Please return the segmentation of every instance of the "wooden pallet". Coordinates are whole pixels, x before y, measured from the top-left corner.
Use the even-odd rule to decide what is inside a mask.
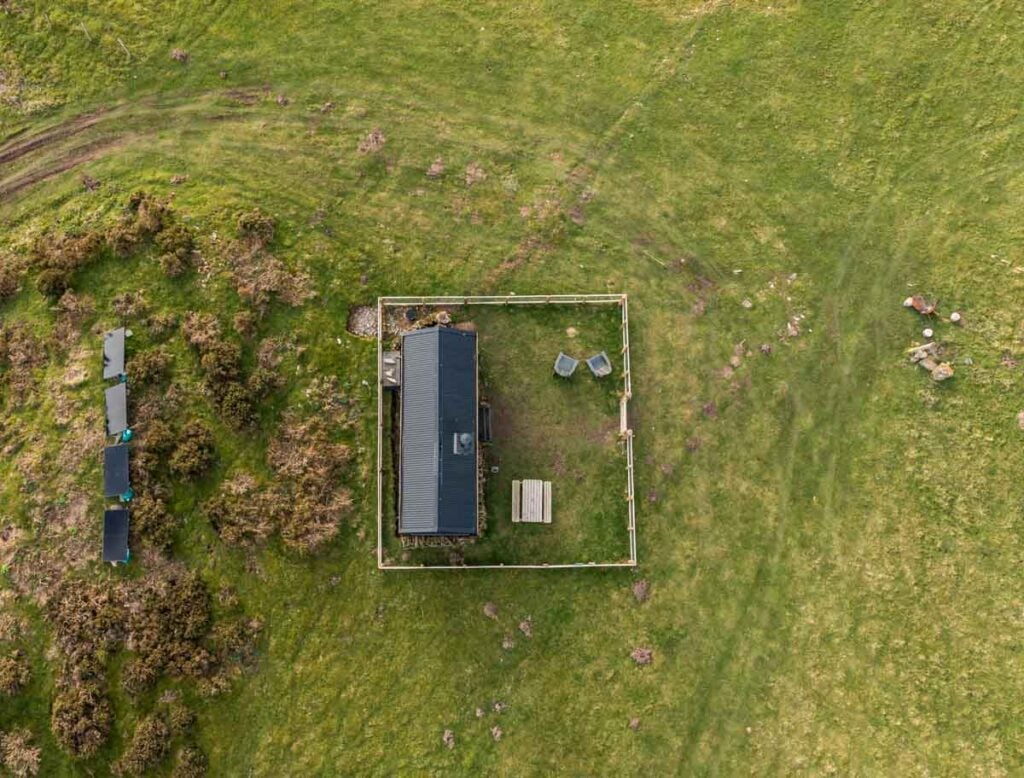
[[[550,524],[552,519],[551,504],[551,482],[535,480],[512,480],[512,522],[517,523],[541,523]]]

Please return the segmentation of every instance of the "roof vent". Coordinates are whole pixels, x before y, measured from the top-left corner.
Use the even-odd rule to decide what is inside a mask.
[[[453,438],[453,450],[455,455],[470,455],[473,451],[473,435],[469,433],[454,433]]]

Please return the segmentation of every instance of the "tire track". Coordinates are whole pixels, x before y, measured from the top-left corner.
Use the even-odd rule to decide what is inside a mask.
[[[0,166],[7,165],[17,161],[27,154],[80,134],[102,121],[110,112],[110,108],[101,108],[92,112],[74,117],[62,123],[0,147]]]

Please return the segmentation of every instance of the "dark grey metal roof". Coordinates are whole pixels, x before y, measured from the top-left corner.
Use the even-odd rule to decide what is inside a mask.
[[[476,334],[443,327],[435,327],[406,333],[402,345],[402,407],[399,532],[405,534],[432,535],[475,535],[477,530],[477,369]]]
[[[115,378],[125,373],[125,344],[126,332],[124,327],[107,332],[104,336],[103,355],[103,379]]]
[[[105,389],[106,425],[108,435],[116,435],[128,428],[127,419],[127,388],[125,383],[120,383]]]
[[[111,509],[105,511],[104,520],[102,561],[107,562],[127,562],[129,557],[128,539],[129,533],[129,511],[125,509]]]
[[[130,490],[129,470],[129,459],[128,446],[124,445],[106,447],[104,453],[104,493],[106,497],[119,497]]]

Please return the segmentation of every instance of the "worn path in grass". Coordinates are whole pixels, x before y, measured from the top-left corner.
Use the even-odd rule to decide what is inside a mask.
[[[38,97],[43,82],[66,103],[57,113],[3,114],[0,218],[15,253],[54,222],[73,229],[116,211],[127,192],[143,187],[174,196],[213,253],[238,209],[257,204],[280,217],[279,256],[315,274],[321,298],[301,311],[272,315],[265,334],[287,333],[308,349],[289,395],[299,403],[310,375],[339,374],[358,412],[357,516],[324,557],[299,560],[274,547],[248,556],[218,545],[201,513],[190,514],[176,550],[216,586],[229,582],[268,625],[259,670],[222,698],[196,703],[213,774],[327,774],[425,772],[524,774],[764,773],[1011,774],[1024,756],[1018,637],[1022,624],[1019,400],[1022,340],[1017,301],[1024,288],[1018,217],[1023,205],[1020,16],[1007,4],[944,1],[815,7],[793,3],[608,4],[590,11],[568,3],[466,7],[279,3],[260,12],[224,2],[164,18],[114,2],[105,14],[70,4],[49,15],[54,31],[87,27],[62,43],[16,16],[1,19],[23,74],[46,74],[39,51],[64,64],[63,75],[26,82],[25,99]],[[372,461],[373,346],[344,334],[348,307],[388,293],[629,291],[631,300],[641,575],[653,583],[650,602],[635,604],[630,573],[381,575],[374,568]],[[938,387],[903,358],[924,324],[898,304],[917,291],[965,311],[965,328],[933,322],[957,363],[957,378]],[[172,289],[133,266],[97,273],[85,290],[101,299],[121,283],[146,288],[168,310],[186,304],[233,313],[239,303],[217,283]],[[44,739],[51,691],[46,673],[15,711],[0,711],[0,729],[23,720]],[[53,317],[29,285],[1,311],[48,329]],[[59,446],[53,426],[31,413],[13,417],[23,438]],[[107,762],[76,766],[46,744],[47,774],[102,773]],[[225,464],[260,456],[262,443],[224,436]],[[55,170],[74,150],[99,141],[116,143],[72,170]],[[380,154],[360,156],[356,146],[376,126],[388,139]],[[117,695],[121,735],[141,711]],[[628,652],[643,644],[655,650],[652,666],[634,667]],[[37,618],[33,654],[42,662],[48,631]],[[19,495],[18,474],[6,469],[4,495]],[[168,60],[172,45],[190,49],[187,65]],[[90,60],[110,83],[88,85]],[[424,173],[439,156],[446,170],[435,180]],[[96,193],[83,190],[82,173],[102,181]],[[127,64],[115,38],[122,37],[135,58]],[[457,736],[451,751],[440,740],[446,727]],[[466,184],[471,163],[487,178]],[[529,615],[533,638],[517,627]]]

